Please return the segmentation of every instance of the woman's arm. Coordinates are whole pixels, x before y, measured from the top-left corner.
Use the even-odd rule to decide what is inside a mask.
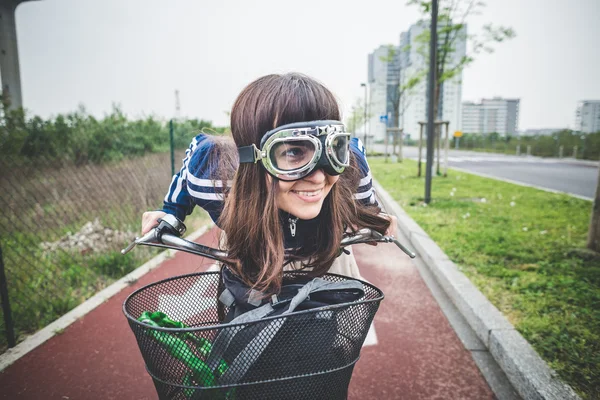
[[[379,206],[372,183],[371,171],[366,158],[366,150],[359,138],[353,138],[350,143],[350,148],[353,152],[357,161],[361,177],[357,191],[355,194],[355,199],[364,205],[368,205]],[[390,215],[382,212],[381,215],[390,220],[390,225],[386,232],[386,235],[396,235],[397,225],[397,220],[396,216]]]
[[[350,150],[354,153],[360,173],[360,180],[357,191],[354,196],[357,201],[364,205],[373,205],[378,206],[378,205],[372,185],[371,171],[366,158],[366,151],[359,138],[354,137],[350,143]]]
[[[192,141],[186,153],[181,169],[173,177],[167,193],[164,199],[162,211],[152,211],[144,213],[142,217],[142,233],[145,233],[158,224],[158,219],[168,213],[183,221],[193,210],[196,204],[207,210],[214,222],[218,219],[223,205],[222,186],[215,176],[216,167],[214,158],[215,146],[212,138],[204,134],[199,134]]]

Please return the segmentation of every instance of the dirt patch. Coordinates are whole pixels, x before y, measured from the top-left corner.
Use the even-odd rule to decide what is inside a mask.
[[[44,242],[40,244],[41,248],[48,252],[54,252],[58,250],[63,250],[69,252],[77,252],[83,254],[94,253],[99,253],[118,248],[135,237],[135,233],[130,231],[125,232],[109,228],[102,225],[98,219],[93,220],[95,221],[90,221],[83,225],[81,229],[75,233],[68,232],[64,237],[54,242]]]

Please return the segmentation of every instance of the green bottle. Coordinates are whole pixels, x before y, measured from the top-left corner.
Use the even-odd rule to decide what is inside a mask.
[[[180,339],[177,334],[163,331],[149,329],[147,333],[163,346],[171,355],[180,361],[193,372],[194,380],[202,386],[209,387],[215,385],[215,376],[208,366],[200,359],[184,340]],[[188,328],[185,324],[172,320],[163,312],[154,312],[144,311],[138,319],[141,322],[151,326],[169,328]],[[190,332],[182,332],[183,337],[188,339],[197,345],[196,349],[202,356],[206,357],[210,352],[212,348],[211,343],[206,339],[197,337]],[[228,366],[224,360],[220,360],[216,373],[220,376],[227,370]]]

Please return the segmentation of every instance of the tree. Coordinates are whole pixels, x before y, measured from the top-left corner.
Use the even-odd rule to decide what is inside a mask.
[[[366,128],[364,118],[364,111],[365,104],[362,99],[357,99],[352,107],[350,114],[346,119],[345,123],[347,130],[353,134],[353,136],[358,137],[362,139],[362,135],[364,135]],[[369,118],[369,115],[366,116]]]
[[[493,52],[492,44],[502,42],[516,36],[513,28],[501,27],[495,27],[490,24],[484,25],[482,34],[478,35],[472,34],[467,36],[466,29],[466,22],[469,16],[478,15],[485,4],[477,0],[440,0],[437,27],[438,36],[436,66],[436,80],[434,84],[434,114],[437,119],[441,119],[440,95],[444,83],[460,76],[465,67],[474,61],[476,55],[484,52],[489,53]],[[424,58],[428,59],[430,36],[430,28],[423,31],[415,40],[418,44],[417,50]],[[407,4],[419,7],[425,18],[429,17],[432,5],[432,1],[416,0],[409,0]],[[470,52],[456,59],[457,43],[463,40],[470,42]],[[427,66],[422,76],[427,76]]]
[[[599,170],[598,180],[593,205],[588,234],[587,248],[600,254],[600,168]]]

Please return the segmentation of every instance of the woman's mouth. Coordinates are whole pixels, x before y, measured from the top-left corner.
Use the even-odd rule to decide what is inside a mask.
[[[308,191],[292,190],[291,192],[304,201],[309,202],[314,202],[319,201],[323,192],[322,188],[312,191]]]

